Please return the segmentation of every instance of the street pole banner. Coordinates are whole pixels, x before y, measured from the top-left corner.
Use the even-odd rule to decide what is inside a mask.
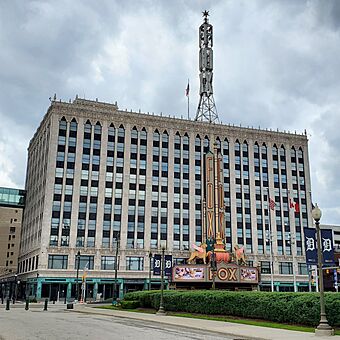
[[[335,265],[334,253],[333,240],[333,234],[331,229],[322,229],[321,232],[322,254],[323,252],[323,265]]]
[[[316,230],[313,228],[304,228],[305,245],[306,263],[309,265],[317,265],[317,249],[316,234]]]
[[[161,255],[159,254],[155,254],[153,259],[154,263],[153,268],[153,275],[160,275],[161,273]]]
[[[310,265],[317,265],[318,260],[317,251],[316,229],[312,228],[304,228],[305,242],[306,263]],[[321,229],[321,239],[323,259],[323,265],[335,265],[333,239],[332,229]]]
[[[172,255],[165,255],[164,271],[164,275],[167,276],[171,276],[172,274]]]

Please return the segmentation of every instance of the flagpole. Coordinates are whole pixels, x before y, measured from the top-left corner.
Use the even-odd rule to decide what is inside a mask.
[[[187,108],[188,116],[188,120],[190,120],[189,107],[189,95],[188,93],[187,100]]]
[[[267,205],[269,217],[269,238],[270,254],[270,258],[271,276],[271,291],[274,292],[274,287],[273,266],[273,261],[272,242],[272,237],[271,218],[271,211],[269,199],[269,188],[267,188]]]
[[[190,94],[188,93],[190,93],[189,84],[189,78],[188,78],[187,93],[187,106],[188,120],[190,120],[189,105],[189,98]]]
[[[297,254],[296,233],[296,228],[294,228],[294,236],[293,233],[293,224],[294,218],[292,218],[292,211],[291,203],[294,202],[294,198],[292,197],[289,189],[286,191],[288,192],[289,210],[289,226],[290,230],[289,233],[289,238],[291,250],[292,258],[293,281],[293,288],[294,292],[297,292],[296,268],[295,261],[295,254]],[[284,239],[286,240],[286,229]],[[294,215],[295,213],[295,206],[293,206],[294,210]],[[294,225],[295,227],[295,222]]]

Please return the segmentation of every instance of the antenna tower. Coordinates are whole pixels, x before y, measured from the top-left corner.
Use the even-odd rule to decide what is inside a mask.
[[[213,95],[213,88],[212,84],[213,78],[213,52],[212,48],[213,44],[213,26],[209,22],[208,15],[209,17],[209,13],[206,9],[203,13],[204,20],[203,24],[199,27],[199,45],[200,49],[199,54],[200,83],[200,98],[198,106],[195,120],[207,121],[211,123],[219,122],[217,111]]]

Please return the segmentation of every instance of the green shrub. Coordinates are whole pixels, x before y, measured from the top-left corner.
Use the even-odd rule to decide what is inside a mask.
[[[124,301],[125,300],[121,301],[120,306],[121,304],[122,309],[135,309],[140,307],[140,302],[138,300]]]
[[[299,324],[313,326],[318,326],[320,319],[320,299],[318,293],[290,293],[248,292],[235,292],[219,290],[210,290],[200,291],[196,290],[194,291],[164,291],[164,306],[166,310],[173,311],[193,313],[210,314],[262,319],[275,322]],[[133,301],[138,300],[141,307],[158,309],[160,301],[160,291],[140,291],[136,292],[125,294],[125,301]],[[340,294],[332,293],[326,293],[325,298],[327,319],[332,326],[340,327]]]

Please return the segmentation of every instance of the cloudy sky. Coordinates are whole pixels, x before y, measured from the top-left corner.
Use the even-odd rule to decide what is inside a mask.
[[[201,11],[210,10],[210,21],[214,26],[214,83],[215,99],[220,118],[225,123],[302,132],[306,129],[309,140],[313,198],[323,210],[323,223],[340,224],[340,159],[339,154],[340,137],[340,1],[267,0],[249,1],[235,0],[213,1],[183,0],[133,1],[93,0],[26,1],[2,0],[0,6],[0,186],[24,187],[27,145],[49,105],[49,99],[55,92],[58,98],[67,101],[77,94],[81,97],[109,102],[117,101],[120,108],[186,116],[187,106],[184,90],[190,77],[190,110],[193,117],[198,103],[198,28],[202,21]]]

